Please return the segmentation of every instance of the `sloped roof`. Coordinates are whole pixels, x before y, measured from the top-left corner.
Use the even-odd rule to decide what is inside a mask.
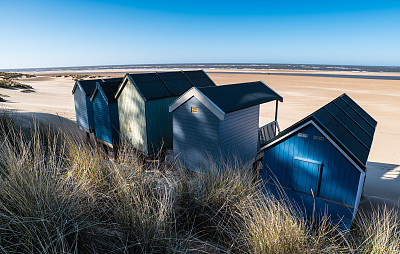
[[[160,77],[171,93],[175,96],[179,96],[186,92],[187,91],[193,86],[190,80],[186,77],[182,71],[178,72],[157,72],[158,76]]]
[[[81,80],[76,80],[75,84],[72,91],[72,94],[74,94],[77,87],[79,85],[86,96],[91,96],[91,95],[95,88],[97,82],[110,82],[117,81],[121,82],[122,79],[120,78],[111,78],[107,79],[99,79]]]
[[[337,98],[318,110],[281,132],[275,137],[267,142],[264,147],[268,147],[270,143],[272,143],[280,139],[284,140],[284,137],[300,126],[312,120],[328,134],[361,168],[365,170],[366,165],[372,142],[377,122],[346,94],[343,94]]]
[[[100,79],[93,79],[91,80],[76,80],[75,84],[73,88],[72,93],[73,95],[75,92],[77,87],[80,86],[84,94],[87,96],[91,95],[91,94],[94,89],[96,85],[96,82],[102,82],[102,80]]]
[[[127,77],[131,79],[136,87],[142,95],[146,100],[152,100],[173,97],[180,96],[192,87],[194,86],[198,87],[209,86],[216,86],[211,80],[204,72],[202,69],[197,71],[181,71],[165,72],[143,73],[137,73],[127,74]],[[123,82],[120,87],[117,96],[118,97],[126,84],[126,82]],[[192,76],[193,80],[190,78]]]
[[[187,78],[191,81],[194,86],[199,87],[203,87],[216,86],[216,85],[203,70],[195,70],[191,71],[182,71]]]
[[[199,90],[206,96],[223,111],[227,113],[235,111],[257,105],[275,100],[283,101],[283,98],[273,90],[261,81],[253,82],[235,84],[211,87],[200,87]]]
[[[116,94],[121,83],[122,79],[123,78],[116,78],[112,79],[105,79],[104,82],[97,82],[94,90],[91,96],[92,101],[96,95],[97,92],[99,91],[107,102],[107,104],[116,103],[117,101]]]

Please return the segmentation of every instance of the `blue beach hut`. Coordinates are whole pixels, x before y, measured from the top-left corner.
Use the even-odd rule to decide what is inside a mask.
[[[170,105],[169,111],[173,113],[173,147],[174,153],[181,161],[186,168],[197,171],[207,170],[210,165],[210,159],[217,164],[233,157],[242,162],[247,162],[254,159],[256,155],[258,146],[259,114],[260,104],[272,101],[283,101],[282,97],[261,81],[253,82],[211,87],[193,87]]]
[[[119,126],[118,109],[118,105],[116,97],[116,93],[121,82],[123,78],[117,78],[119,79],[105,80],[102,82],[96,82],[96,86],[91,96],[91,100],[93,104],[94,116],[94,120],[96,128],[96,137],[98,141],[108,146],[113,148],[120,140],[119,135]]]
[[[172,147],[172,115],[168,110],[168,106],[178,97],[194,86],[202,87],[205,86],[216,86],[204,71],[199,70],[197,71],[183,71],[163,72],[126,74],[117,93],[119,113],[121,138],[126,142],[145,154],[149,155],[158,152],[162,147],[167,148]]]
[[[76,121],[79,128],[88,133],[94,132],[95,128],[94,122],[93,105],[90,99],[90,96],[96,85],[96,82],[104,82],[100,79],[96,79],[94,80],[76,80],[72,92],[74,99],[76,117]]]
[[[269,140],[261,149],[256,158],[262,169],[262,179],[266,188],[273,193],[278,194],[277,186],[282,187],[288,197],[298,204],[300,208],[305,210],[307,215],[318,220],[325,212],[335,223],[340,221],[345,228],[349,229],[358,207],[363,189],[366,171],[366,165],[372,142],[377,122],[347,95],[343,94],[315,112],[281,132],[275,137]]]

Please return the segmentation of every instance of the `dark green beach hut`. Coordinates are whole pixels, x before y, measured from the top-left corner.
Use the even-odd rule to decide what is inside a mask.
[[[180,71],[128,74],[124,78],[118,91],[116,96],[118,101],[121,139],[145,154],[152,154],[159,151],[163,147],[167,148],[172,147],[173,136],[172,129],[172,115],[168,109],[169,105],[178,97],[194,86],[200,87],[215,86],[215,84],[203,70],[195,71]]]

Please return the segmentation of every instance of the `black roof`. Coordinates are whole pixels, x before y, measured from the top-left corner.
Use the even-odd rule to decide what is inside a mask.
[[[179,71],[181,72],[157,72],[158,76],[160,77],[171,93],[175,96],[180,96],[191,88],[193,87],[193,86],[190,80],[185,76],[183,72]]]
[[[214,82],[207,76],[203,70],[198,70],[196,71],[180,71],[164,72],[144,73],[140,73],[128,74],[133,81],[140,92],[146,100],[152,100],[164,98],[180,96],[194,86],[198,87],[211,86],[215,86]],[[123,87],[119,88],[123,90]]]
[[[111,79],[104,79],[104,82],[98,82],[96,83],[96,87],[93,92],[92,95],[92,100],[98,91],[100,87],[104,92],[104,94],[108,103],[108,104],[115,103],[117,102],[116,95],[117,92],[122,80],[122,78],[115,78]]]
[[[78,85],[79,85],[82,87],[83,91],[86,96],[90,96],[94,90],[97,82],[110,82],[117,81],[121,82],[122,79],[120,78],[111,78],[107,79],[98,79],[80,80],[76,80],[72,93],[73,95],[75,91]]]
[[[283,101],[283,98],[273,90],[261,81],[253,82],[235,84],[211,87],[197,88],[206,96],[223,111],[227,113],[246,108],[268,102],[275,100]]]
[[[312,120],[328,134],[361,168],[365,170],[367,160],[371,146],[377,122],[346,94],[343,94],[315,112],[286,129],[281,132],[275,137],[267,142],[266,145],[284,136],[308,121]]]
[[[82,88],[85,95],[87,96],[91,95],[91,94],[94,89],[96,85],[96,82],[102,82],[102,80],[100,79],[93,79],[91,80],[76,80],[75,84],[72,91],[72,94],[74,94],[76,89],[79,84],[81,88]]]
[[[140,74],[129,74],[132,79],[135,83],[137,87],[140,91],[143,96],[148,100],[157,99],[161,98],[172,97],[173,95],[168,89],[160,78],[156,73],[142,73]]]
[[[193,85],[197,87],[203,87],[216,86],[216,85],[203,70],[197,70],[193,71],[182,71],[186,77],[190,80]]]

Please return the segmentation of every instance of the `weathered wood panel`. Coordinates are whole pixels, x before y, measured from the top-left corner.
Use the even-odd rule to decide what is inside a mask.
[[[188,168],[197,171],[203,169],[211,164],[211,160],[218,160],[219,151],[218,144],[219,120],[215,115],[196,98],[192,97],[173,112],[173,138],[174,154],[179,157],[184,165]],[[197,108],[197,113],[191,113],[191,107]]]
[[[146,124],[145,101],[137,90],[135,86],[128,81],[129,83],[125,86],[118,99],[118,105],[120,129],[121,139],[127,142],[132,145],[139,150],[144,152],[144,154],[148,152],[147,148],[148,148]]]
[[[88,130],[93,129],[94,129],[93,118],[93,107],[89,97],[85,95],[79,87],[77,87],[74,94],[74,99],[76,118],[77,125],[82,127]],[[89,114],[91,114],[91,123],[89,120]]]

